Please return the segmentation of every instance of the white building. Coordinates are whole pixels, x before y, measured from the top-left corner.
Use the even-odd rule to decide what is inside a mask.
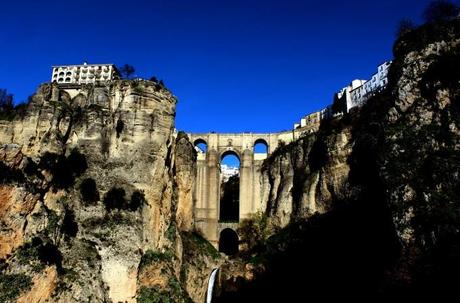
[[[315,125],[318,125],[322,120],[332,118],[333,114],[331,106],[327,106],[327,107],[319,111],[312,113],[301,118],[300,123],[295,123],[294,125],[294,129],[298,129],[307,127],[311,127]]]
[[[344,88],[337,93],[335,97],[335,103],[339,105],[340,111],[347,112],[353,107],[360,106],[366,102],[371,96],[385,87],[388,83],[388,71],[392,61],[387,61],[378,66],[377,72],[373,74],[369,80],[353,80],[350,85]]]
[[[239,168],[226,165],[227,164],[221,164],[221,182],[226,182],[231,177],[239,174]]]
[[[353,105],[349,108],[356,106],[360,106],[365,102],[376,92],[382,89],[387,85],[388,81],[388,73],[389,67],[391,64],[391,60],[378,66],[378,69],[376,73],[372,75],[371,79],[364,82],[361,86],[354,88],[350,91],[351,105]],[[348,112],[349,107],[346,111]]]
[[[120,78],[119,73],[114,64],[88,64],[85,62],[81,65],[75,65],[53,66],[51,82],[56,82],[59,84],[84,84],[89,83],[94,84],[98,82],[106,82]]]

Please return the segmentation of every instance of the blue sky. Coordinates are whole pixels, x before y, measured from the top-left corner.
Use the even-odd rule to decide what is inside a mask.
[[[0,30],[0,88],[5,88],[15,95],[15,101],[25,100],[40,83],[49,81],[52,65],[82,63],[85,59],[90,63],[113,63],[117,65],[130,64],[135,67],[137,76],[148,78],[153,75],[163,80],[178,98],[176,125],[178,129],[194,132],[270,132],[288,129],[304,115],[324,107],[330,103],[335,92],[355,78],[368,78],[378,64],[392,57],[392,47],[396,26],[401,18],[409,18],[418,23],[428,0],[346,1],[296,1],[292,0],[274,1],[227,1],[175,0],[155,1],[96,1],[80,0],[76,1],[10,1],[3,3],[0,12],[2,23]]]

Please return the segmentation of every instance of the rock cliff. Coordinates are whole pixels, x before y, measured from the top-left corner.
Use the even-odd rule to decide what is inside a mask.
[[[33,96],[25,116],[0,122],[0,157],[1,161],[0,210],[1,225],[0,236],[1,281],[0,302],[110,302],[141,302],[173,292],[177,301],[202,301],[207,282],[206,277],[220,256],[208,247],[196,243],[194,261],[189,261],[182,247],[202,239],[193,230],[193,190],[196,154],[193,147],[181,133],[176,137],[174,127],[176,98],[164,87],[149,81],[116,81],[105,86],[64,87],[53,84],[43,84]]]
[[[240,283],[239,291],[226,291],[218,302],[252,302],[256,300],[288,301],[306,295],[326,299],[351,297],[384,298],[443,296],[455,294],[458,281],[454,273],[458,268],[460,217],[458,213],[460,197],[460,134],[459,130],[460,75],[457,67],[460,62],[460,20],[455,20],[427,24],[405,34],[394,44],[395,57],[390,71],[388,87],[371,98],[363,107],[341,117],[323,121],[317,133],[307,135],[288,145],[281,145],[264,163],[260,182],[266,207],[267,232],[272,235],[264,243],[248,250],[246,262],[263,268],[254,281],[246,280]],[[230,283],[223,281],[222,290]],[[243,235],[243,241],[252,236]]]

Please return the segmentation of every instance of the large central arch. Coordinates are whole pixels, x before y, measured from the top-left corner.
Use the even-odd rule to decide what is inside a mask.
[[[239,222],[240,198],[240,176],[239,171],[241,162],[240,158],[236,152],[232,150],[223,152],[220,158],[220,181],[219,222]],[[232,156],[237,162],[232,161],[228,162],[225,161],[226,158],[231,160]]]

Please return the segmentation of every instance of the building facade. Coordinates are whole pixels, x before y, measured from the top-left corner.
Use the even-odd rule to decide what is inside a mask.
[[[90,83],[93,84],[101,82],[106,82],[118,79],[120,79],[119,73],[114,64],[89,64],[85,63],[81,65],[73,65],[53,66],[52,74],[51,78],[51,82],[55,82],[59,84],[86,84]]]
[[[351,108],[363,105],[372,95],[386,87],[388,83],[388,72],[391,65],[391,61],[387,61],[377,66],[377,72],[373,74],[369,80],[353,80],[348,86],[341,89],[334,97],[334,112],[341,112],[345,113],[349,112]]]

